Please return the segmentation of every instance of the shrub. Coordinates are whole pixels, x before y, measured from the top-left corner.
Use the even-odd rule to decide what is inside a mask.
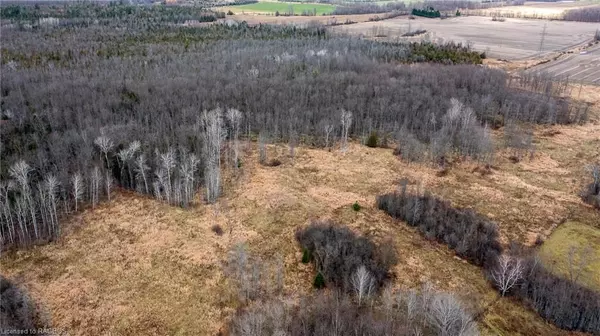
[[[377,147],[379,140],[378,141],[378,136],[376,132],[372,132],[368,138],[366,142],[366,146],[373,148]]]
[[[223,234],[223,230],[221,226],[218,224],[214,224],[211,228],[212,231],[219,236],[221,236]]]
[[[361,210],[361,207],[359,203],[357,202],[356,202],[352,204],[352,208],[353,210],[358,212],[359,211]]]
[[[589,171],[592,182],[586,185],[586,187],[582,190],[581,195],[582,200],[596,208],[600,209],[600,165],[596,164],[587,167],[588,172]]]
[[[21,290],[11,282],[2,276],[0,274],[0,328],[3,330],[26,330],[35,328],[33,308],[26,293]]]
[[[317,221],[296,232],[296,238],[302,248],[308,250],[319,272],[327,285],[331,284],[344,291],[350,291],[352,286],[350,280],[355,271],[361,266],[365,267],[373,277],[375,289],[379,288],[389,276],[389,269],[396,260],[395,256],[390,257],[388,253],[395,253],[386,250],[386,254],[382,254],[381,250],[372,242],[366,238],[358,236],[346,227],[325,221]]]
[[[282,164],[282,162],[278,159],[273,159],[269,161],[266,165],[270,167],[276,167]]]
[[[318,272],[314,279],[313,286],[318,289],[321,289],[325,287],[325,280],[323,276],[320,272]]]
[[[230,9],[227,13],[227,15],[234,15],[234,14]]]
[[[310,262],[312,258],[310,253],[307,249],[303,249],[302,263],[306,264]]]
[[[479,215],[472,210],[453,208],[450,203],[436,198],[427,192],[423,195],[407,193],[404,186],[402,191],[377,196],[377,206],[393,217],[406,221],[411,226],[417,227],[425,236],[447,244],[450,248],[455,250],[457,255],[466,259],[476,265],[488,265],[494,263],[497,257],[501,252],[501,246],[498,240],[498,233],[496,224]]]

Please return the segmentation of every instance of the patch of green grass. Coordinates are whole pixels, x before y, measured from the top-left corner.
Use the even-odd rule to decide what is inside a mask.
[[[578,279],[579,282],[593,289],[600,289],[600,230],[590,226],[576,222],[568,222],[563,224],[553,232],[549,239],[544,242],[540,250],[540,256],[550,269],[559,274],[571,278],[570,273],[576,274],[583,259],[585,265]],[[569,255],[572,248],[572,253],[573,267],[569,267]],[[568,271],[572,268],[572,272]]]
[[[331,13],[335,8],[335,6],[327,4],[303,3],[273,2],[259,2],[257,3],[233,6],[231,7],[233,11],[239,12],[244,11],[253,12],[274,13],[278,12],[283,15],[286,14],[290,14],[301,15],[304,11],[314,13],[316,10],[316,15],[322,15]]]

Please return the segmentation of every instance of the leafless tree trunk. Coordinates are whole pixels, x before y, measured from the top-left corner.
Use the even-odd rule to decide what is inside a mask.
[[[222,112],[220,108],[218,108],[209,112],[205,111],[203,112],[202,119],[204,131],[204,149],[206,157],[205,171],[206,187],[206,198],[209,203],[215,203],[221,192],[220,177],[221,144],[225,134],[222,122]]]
[[[110,203],[110,197],[113,184],[113,178],[109,173],[107,170],[105,183],[106,189],[107,199]]]
[[[75,210],[77,213],[78,209],[78,204],[80,200],[81,200],[83,196],[84,190],[83,177],[82,179],[81,173],[77,172],[72,176],[71,180],[72,190],[72,194],[75,204]]]
[[[92,172],[91,177],[91,184],[92,204],[94,208],[98,203],[99,199],[100,186],[102,183],[102,176],[100,172],[100,169],[96,166],[95,166]]]
[[[521,259],[512,257],[508,255],[504,254],[499,257],[498,262],[495,268],[492,272],[491,275],[496,285],[500,291],[502,296],[503,296],[522,279],[523,275],[523,266]]]
[[[147,194],[149,193],[148,184],[146,173],[149,169],[149,168],[146,163],[146,159],[145,154],[142,153],[135,161],[135,170],[138,175],[138,179],[139,178],[143,181],[145,193]]]
[[[263,165],[267,163],[267,151],[266,147],[267,137],[265,133],[260,131],[258,139],[259,159],[259,163]]]
[[[47,199],[49,203],[49,211],[52,228],[49,232],[52,231],[57,238],[60,234],[60,230],[57,215],[56,195],[58,188],[59,183],[57,178],[53,175],[48,175],[45,179],[44,184],[45,184]]]
[[[38,222],[37,224],[35,205],[33,200],[29,183],[29,175],[32,171],[32,169],[25,161],[21,160],[12,165],[9,169],[9,173],[12,178],[16,180],[18,185],[20,186],[21,196],[23,201],[21,204],[21,209],[25,212],[29,212],[34,230],[35,239],[39,239],[39,235]],[[26,222],[24,225],[27,226]]]
[[[329,148],[329,143],[331,135],[334,129],[334,125],[331,123],[327,122],[324,126],[325,138],[325,147],[326,149]]]
[[[199,161],[194,154],[190,154],[189,156],[182,161],[180,168],[180,175],[183,180],[181,183],[183,184],[182,199],[182,203],[185,208],[192,201],[195,191],[195,174],[199,165]]]
[[[167,201],[167,203],[171,204],[172,197],[173,193],[172,174],[176,166],[176,159],[174,150],[170,147],[165,154],[160,154],[160,161],[163,168],[157,172],[157,176],[161,182]]]
[[[110,171],[110,162],[108,159],[108,152],[110,152],[114,146],[114,143],[109,137],[102,135],[98,137],[97,137],[94,142],[99,148],[101,152],[104,156],[106,163],[107,167]]]
[[[341,150],[342,152],[346,152],[348,147],[348,137],[349,131],[352,121],[352,113],[348,111],[344,110],[342,110],[341,114],[342,136],[342,141]]]
[[[239,164],[239,134],[241,122],[242,114],[239,110],[231,108],[227,110],[227,118],[231,126],[231,137],[233,141],[233,158],[232,162],[234,169],[237,169]]]

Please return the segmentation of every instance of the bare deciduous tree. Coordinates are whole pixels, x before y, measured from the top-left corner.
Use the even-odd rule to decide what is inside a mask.
[[[524,268],[520,258],[514,257],[504,254],[498,258],[497,266],[492,270],[491,275],[494,282],[503,296],[521,280],[523,276],[523,270]]]
[[[147,177],[146,172],[150,169],[148,165],[146,163],[146,157],[143,153],[137,157],[135,161],[135,170],[137,174],[139,179],[143,180],[144,190],[147,195],[149,193]]]
[[[205,168],[206,194],[206,200],[210,203],[214,203],[220,195],[221,191],[220,164],[221,156],[221,147],[222,141],[225,135],[222,122],[222,110],[219,108],[211,111],[204,111],[202,115],[203,133],[204,140]]]
[[[73,197],[75,204],[75,210],[77,213],[78,209],[78,203],[82,200],[84,192],[84,187],[83,178],[80,172],[76,172],[78,173],[73,174],[71,178],[71,186],[72,190],[71,193]]]
[[[342,136],[342,141],[341,148],[342,152],[346,152],[348,147],[348,140],[349,130],[352,123],[352,113],[348,111],[342,109],[341,114]]]
[[[453,294],[445,293],[439,293],[433,296],[430,309],[430,317],[432,325],[437,329],[438,335],[445,336],[463,336],[478,335],[476,325],[471,316],[465,311],[460,302]]]
[[[362,265],[356,269],[352,276],[350,280],[353,288],[358,300],[359,305],[361,304],[364,298],[369,297],[372,293],[374,289],[375,285],[375,281],[372,275],[366,268],[364,265]]]
[[[56,194],[58,190],[59,183],[57,177],[51,174],[47,175],[44,181],[49,208],[48,211],[49,211],[52,230],[47,230],[53,232],[55,237],[58,237],[60,233],[59,229],[60,230],[58,222],[57,205]]]
[[[267,141],[267,137],[265,133],[261,131],[258,138],[259,161],[259,163],[263,165],[267,163],[267,150],[266,145]]]
[[[233,157],[232,162],[234,169],[237,169],[239,164],[239,134],[242,116],[242,114],[238,109],[229,108],[227,111],[227,118],[230,124],[231,128],[231,138],[233,141]]]
[[[589,246],[583,247],[579,249],[575,246],[571,246],[567,253],[567,262],[569,279],[575,283],[577,283],[584,272],[586,267],[593,261],[589,258],[593,255],[593,249]]]
[[[114,146],[114,143],[109,137],[102,135],[98,137],[97,137],[94,142],[99,148],[101,152],[104,156],[107,167],[108,168],[110,169],[110,162],[108,159],[108,152],[110,152]]]

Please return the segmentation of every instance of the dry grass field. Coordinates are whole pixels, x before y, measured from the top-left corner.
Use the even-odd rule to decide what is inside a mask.
[[[597,109],[600,98],[598,87],[584,86],[580,98],[595,103],[594,119],[586,125],[539,128],[536,132],[536,151],[532,157],[516,164],[509,162],[507,153],[500,151],[491,174],[480,175],[475,164],[456,161],[447,175],[440,177],[432,166],[403,163],[392,154],[392,149],[370,148],[353,143],[347,153],[300,147],[292,161],[285,146],[270,146],[268,156],[281,158],[283,165],[276,167],[259,166],[254,142],[247,145],[242,174],[227,179],[224,195],[215,206],[198,203],[186,210],[166,205],[155,200],[119,191],[112,201],[94,209],[88,209],[71,219],[63,238],[58,242],[4,255],[0,260],[3,274],[24,284],[55,327],[76,335],[216,335],[239,305],[222,271],[228,252],[238,244],[245,243],[251,252],[267,261],[282,257],[285,267],[285,295],[293,298],[311,291],[312,268],[300,262],[301,253],[294,239],[294,232],[314,218],[329,218],[348,225],[353,229],[378,241],[392,237],[399,254],[399,263],[395,268],[394,286],[415,287],[429,281],[438,289],[452,290],[469,302],[475,311],[486,309],[480,320],[480,327],[485,335],[567,335],[544,321],[535,313],[509,298],[499,299],[480,269],[454,256],[453,252],[441,245],[424,239],[416,230],[394,220],[375,207],[375,195],[395,189],[400,178],[409,178],[413,188],[419,186],[451,201],[454,205],[471,207],[499,223],[503,243],[513,240],[531,245],[539,235],[554,244],[552,232],[565,220],[577,221],[586,232],[600,232],[599,213],[581,202],[577,193],[584,180],[583,164],[600,159],[600,122]],[[547,252],[560,264],[563,250],[549,246]],[[222,226],[224,233],[220,236],[210,230],[215,223]],[[357,201],[363,208],[357,213],[350,206]]]
[[[471,44],[474,49],[486,53],[489,57],[516,60],[543,56],[554,52],[567,50],[591,41],[595,32],[600,26],[595,23],[515,19],[508,18],[504,22],[494,21],[489,17],[465,16],[442,20],[436,19],[419,18],[412,20],[402,17],[375,22],[367,22],[350,25],[331,27],[333,31],[374,38],[383,39],[416,41],[421,40],[428,40],[434,42],[447,42],[451,41]],[[409,30],[409,24],[411,32],[423,28],[427,33],[411,38],[405,38],[401,36]],[[546,25],[545,36],[541,54],[539,49],[543,30]]]

